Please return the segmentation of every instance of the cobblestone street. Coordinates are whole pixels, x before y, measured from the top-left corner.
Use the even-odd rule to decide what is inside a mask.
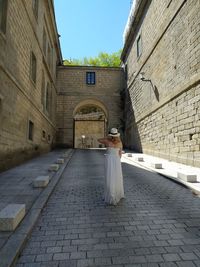
[[[126,198],[116,206],[106,206],[103,201],[104,161],[104,150],[76,150],[72,157],[41,215],[34,229],[28,242],[16,264],[17,267],[72,267],[97,266],[134,267],[151,266],[155,267],[174,266],[183,266],[187,267],[200,266],[200,199],[192,194],[190,190],[153,172],[134,166],[122,159],[125,193]]]

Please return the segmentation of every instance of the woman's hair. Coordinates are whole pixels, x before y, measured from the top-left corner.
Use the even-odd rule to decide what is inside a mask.
[[[113,137],[112,135],[111,140],[114,141],[120,141],[120,138],[118,137]]]

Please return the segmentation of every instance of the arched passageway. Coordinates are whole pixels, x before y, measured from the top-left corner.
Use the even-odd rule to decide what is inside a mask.
[[[105,135],[107,128],[107,112],[103,104],[98,101],[91,100],[87,100],[82,102],[75,108],[74,113],[74,148],[96,148],[100,146],[97,140],[97,139],[102,137]]]

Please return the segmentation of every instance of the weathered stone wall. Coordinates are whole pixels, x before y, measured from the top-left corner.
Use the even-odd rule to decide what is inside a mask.
[[[55,121],[56,107],[56,91],[55,87],[56,69],[56,64],[60,59],[60,54],[52,8],[51,1],[39,1],[38,12],[38,17],[35,16],[32,7],[32,1],[8,1],[6,32],[0,32],[0,79],[1,83],[0,88],[0,170],[13,166],[35,155],[49,150],[53,142],[55,142],[54,138],[56,129]],[[30,69],[32,51],[37,59],[36,82],[34,83],[31,78]],[[50,62],[49,63],[43,47],[43,29],[46,28],[46,47],[51,46]],[[47,88],[47,84],[49,84],[49,93],[50,107],[49,111],[46,110],[44,102]],[[29,119],[34,123],[33,136],[33,140],[29,140],[28,135],[28,131]],[[45,131],[45,136],[43,136],[43,131]]]
[[[136,27],[133,33],[125,45],[123,53],[123,59],[127,69],[127,85],[125,110],[126,116],[126,145],[144,152],[171,159],[191,165],[200,166],[200,125],[199,121],[200,115],[200,29],[199,25],[200,17],[200,1],[192,0],[188,1],[180,0],[174,1],[157,0],[153,1],[147,1]],[[141,34],[142,44],[142,53],[140,57],[137,57],[137,38]],[[142,72],[144,73],[144,77],[151,81],[142,81],[138,75]]]
[[[74,130],[74,119],[76,108],[81,105],[92,104],[99,106],[104,110],[107,118],[107,129],[114,127],[120,128],[122,125],[120,118],[123,117],[121,106],[121,99],[120,92],[124,87],[124,75],[122,69],[120,68],[92,67],[77,66],[67,67],[62,66],[58,68],[57,83],[58,94],[57,103],[57,143],[64,146],[73,146]],[[96,85],[86,85],[86,73],[87,71],[96,73]]]

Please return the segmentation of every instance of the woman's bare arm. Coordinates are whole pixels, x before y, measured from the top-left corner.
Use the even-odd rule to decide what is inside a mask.
[[[109,141],[107,138],[99,138],[98,141],[100,143],[105,144],[103,145],[108,145]]]

